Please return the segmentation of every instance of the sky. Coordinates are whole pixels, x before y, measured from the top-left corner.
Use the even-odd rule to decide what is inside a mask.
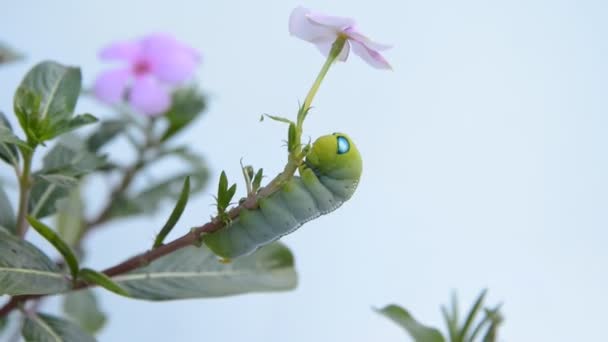
[[[25,61],[0,69],[0,108],[10,113],[13,92],[28,67],[45,58],[82,67],[85,85],[91,85],[97,73],[108,66],[97,60],[97,49],[111,41],[132,38],[152,32],[168,32],[201,51],[204,59],[196,77],[211,99],[208,112],[178,139],[206,156],[215,181],[222,169],[237,178],[240,158],[277,174],[284,164],[284,127],[268,121],[258,123],[261,112],[293,117],[324,60],[313,46],[288,35],[287,22],[290,11],[300,5],[331,14],[356,18],[362,31],[377,41],[395,46],[385,54],[395,71],[374,70],[355,56],[331,69],[304,127],[310,138],[340,130],[349,134],[358,146],[364,162],[363,176],[355,196],[336,212],[309,223],[282,240],[294,251],[300,284],[295,291],[162,303],[138,302],[98,291],[111,320],[99,336],[100,341],[408,341],[403,331],[372,310],[394,302],[408,308],[422,322],[444,328],[439,308],[455,290],[465,310],[482,288],[489,288],[488,304],[503,303],[502,341],[565,341],[608,340],[605,324],[608,281],[608,152],[608,80],[608,7],[604,1],[389,1],[170,1],[62,1],[46,2],[21,1],[3,5],[0,39],[28,55]],[[170,202],[157,215],[114,224],[88,239],[88,266],[103,268],[147,248],[172,208]],[[213,213],[211,187],[189,203],[175,237],[191,226],[204,223]],[[104,118],[108,109],[83,100],[78,107]],[[130,158],[118,148],[111,152],[126,160]],[[53,311],[57,301],[48,301],[44,308]]]

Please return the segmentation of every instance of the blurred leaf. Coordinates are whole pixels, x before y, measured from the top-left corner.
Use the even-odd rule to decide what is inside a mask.
[[[80,272],[80,277],[87,282],[93,284],[101,286],[107,290],[119,295],[129,297],[129,293],[118,284],[116,283],[109,277],[103,273],[87,268],[83,268]]]
[[[255,176],[252,183],[253,192],[255,193],[260,187],[263,176],[263,168],[260,168],[255,175]]]
[[[289,124],[295,124],[294,122],[286,118],[278,116],[275,116],[267,114],[263,114],[260,121],[262,121],[264,117],[264,116],[269,118],[275,121],[284,123]]]
[[[84,330],[92,334],[97,333],[104,325],[106,321],[106,315],[101,311],[100,311],[98,302],[93,291],[89,289],[82,290],[68,293],[64,298],[63,309],[69,318],[80,326]]]
[[[28,216],[27,220],[34,229],[56,248],[59,253],[63,256],[70,270],[73,279],[76,279],[78,275],[79,264],[75,254],[69,246],[56,234],[54,230],[49,227],[32,216]]]
[[[443,342],[444,338],[437,329],[425,326],[415,320],[408,311],[401,307],[396,305],[389,305],[377,311],[377,312],[387,317],[405,329],[416,342]]]
[[[174,227],[178,221],[182,214],[187,204],[190,191],[190,178],[186,177],[180,196],[170,216],[165,224],[161,230],[158,234],[155,240],[153,247],[155,248],[161,246],[163,242],[166,237]]]
[[[184,148],[180,148],[165,153],[181,159],[188,163],[189,169],[183,172],[147,186],[134,194],[130,194],[119,198],[112,203],[112,208],[110,212],[110,217],[116,218],[147,213],[151,213],[157,211],[161,203],[166,200],[177,201],[180,197],[184,179],[190,176],[191,189],[189,194],[194,194],[202,190],[208,179],[208,170],[202,158],[188,151]]]
[[[0,228],[0,295],[6,294],[11,295],[42,294],[48,294],[59,293],[70,288],[70,283],[65,275],[61,273],[59,268],[51,259],[29,242],[20,239],[9,232]]]
[[[23,56],[15,51],[13,49],[2,43],[0,43],[0,65],[1,65],[13,62],[19,60],[23,58]]]
[[[29,205],[29,209],[31,213],[35,213],[37,217],[41,218],[56,213],[58,201],[67,196],[70,189],[78,184],[77,179],[102,167],[106,164],[106,160],[105,156],[99,156],[87,150],[82,139],[70,134],[64,136],[47,154],[43,159],[43,165],[42,169],[34,173],[35,182],[31,190]]]
[[[182,88],[174,92],[172,102],[172,106],[166,114],[165,117],[168,119],[169,125],[160,141],[165,141],[167,140],[179,132],[194,120],[205,110],[206,102],[204,97],[196,87]]]
[[[68,120],[63,121],[54,126],[52,135],[49,139],[72,131],[77,129],[83,126],[98,122],[98,119],[94,116],[88,113],[86,114],[78,115]]]
[[[77,325],[69,321],[50,315],[38,313],[39,314],[29,314],[25,321],[22,330],[22,335],[26,341],[39,342],[92,342],[96,341],[94,337],[90,335]]]
[[[231,263],[220,263],[212,251],[204,246],[199,248],[192,246],[183,248],[154,261],[149,265],[126,274],[112,278],[127,289],[132,297],[150,300],[172,300],[177,299],[219,297],[254,292],[282,291],[294,289],[297,283],[297,275],[295,271],[293,255],[288,248],[281,244],[275,243],[259,250],[252,255],[236,259]]]
[[[77,243],[84,229],[83,216],[84,207],[79,188],[77,187],[71,189],[67,197],[61,200],[57,204],[58,209],[56,218],[58,233],[68,245],[74,247]]]
[[[469,334],[469,330],[473,323],[477,314],[481,308],[483,304],[484,299],[488,291],[484,289],[480,294],[474,303],[466,317],[465,322],[462,328],[459,333],[459,340],[464,341],[466,335]]]
[[[4,113],[0,112],[0,158],[10,164],[17,165],[19,160],[19,156],[18,151],[14,143],[9,140],[19,139],[12,133],[12,128],[9,122]]]
[[[120,120],[111,120],[102,122],[96,130],[86,140],[86,145],[89,151],[96,152],[102,147],[113,139],[127,127],[127,122]]]
[[[16,219],[14,211],[9,199],[1,185],[0,186],[0,227],[3,227],[11,232],[15,234],[16,232]]]
[[[65,132],[67,127],[76,125],[71,120],[81,88],[81,73],[79,68],[73,67],[67,67],[52,61],[43,61],[32,68],[26,75],[17,90],[14,97],[14,104],[15,112],[23,129],[31,140],[41,143]]]

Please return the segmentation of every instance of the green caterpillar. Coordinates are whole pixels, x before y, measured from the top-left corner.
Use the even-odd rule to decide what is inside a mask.
[[[283,184],[280,190],[258,200],[258,207],[254,209],[243,209],[239,216],[218,231],[204,235],[202,240],[214,253],[226,259],[231,259],[252,253],[259,248],[292,232],[308,221],[335,210],[352,196],[358,184],[362,170],[362,161],[358,150],[347,135],[339,133],[319,137],[313,144],[311,149],[299,170],[300,177],[295,176]]]

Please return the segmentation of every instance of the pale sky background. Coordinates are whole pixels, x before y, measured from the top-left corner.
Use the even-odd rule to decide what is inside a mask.
[[[606,328],[608,244],[608,64],[608,7],[604,1],[307,1],[103,1],[13,1],[2,5],[0,39],[28,54],[27,61],[1,68],[0,108],[10,113],[13,91],[28,67],[45,58],[82,66],[86,85],[106,66],[97,60],[96,51],[106,43],[158,31],[169,32],[200,50],[205,58],[197,77],[211,98],[209,112],[179,139],[206,155],[213,172],[213,184],[222,168],[236,179],[241,158],[274,174],[284,163],[284,126],[270,122],[258,123],[260,113],[274,113],[292,117],[324,60],[312,45],[289,36],[286,25],[291,8],[301,5],[332,14],[356,17],[362,31],[378,41],[395,45],[385,56],[394,66],[393,73],[372,69],[355,56],[330,71],[307,122],[306,133],[313,137],[336,131],[348,132],[358,145],[364,160],[364,174],[354,198],[333,214],[311,222],[284,240],[295,253],[300,284],[293,292],[159,303],[128,300],[101,291],[104,310],[111,314],[110,321],[98,338],[102,341],[407,341],[402,330],[371,310],[392,302],[402,304],[424,323],[444,327],[439,308],[455,289],[467,306],[482,288],[489,287],[489,304],[504,302],[503,341],[608,341]],[[104,268],[148,247],[171,208],[169,202],[157,216],[115,224],[88,240],[89,266]],[[188,227],[204,223],[213,212],[210,190],[191,201],[175,234],[182,234]],[[108,110],[85,100],[78,108],[103,117]],[[54,310],[53,300],[45,308]]]

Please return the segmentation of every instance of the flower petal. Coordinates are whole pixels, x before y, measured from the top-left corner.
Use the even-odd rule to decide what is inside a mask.
[[[332,47],[334,40],[324,40],[326,41],[321,41],[315,42],[316,47],[318,48],[325,57],[328,57]],[[348,39],[345,43],[343,48],[337,58],[337,60],[342,61],[346,61],[349,55],[350,49],[350,45]]]
[[[370,39],[357,31],[354,27],[352,27],[345,30],[345,32],[351,39],[359,42],[371,49],[378,51],[384,51],[392,48],[392,46],[375,42]]]
[[[97,98],[102,101],[111,104],[115,104],[122,101],[125,90],[132,75],[131,74],[129,69],[117,69],[107,71],[99,75],[94,84],[94,93]]]
[[[297,7],[292,12],[289,19],[289,30],[290,34],[307,41],[314,43],[318,41],[333,40],[337,37],[337,33],[332,28],[321,25],[309,20],[308,16],[311,12],[310,10],[302,7]]]
[[[147,115],[154,116],[161,114],[168,110],[171,104],[171,100],[170,95],[166,89],[151,75],[146,75],[135,80],[134,84],[129,95],[129,102],[135,109]]]
[[[179,84],[193,77],[195,70],[198,65],[200,60],[200,56],[197,51],[190,47],[183,44],[170,35],[159,33],[145,37],[142,41],[144,51],[143,56],[150,65],[152,73],[161,81],[171,84]]]
[[[353,50],[353,52],[359,56],[365,61],[372,66],[376,68],[383,69],[393,69],[390,65],[379,52],[369,48],[361,43],[354,40],[350,40]]]
[[[307,18],[311,21],[317,24],[335,29],[337,31],[343,31],[348,28],[353,26],[356,24],[354,20],[350,18],[346,17],[329,16],[318,12],[311,11],[307,14]]]
[[[127,41],[123,41],[119,42],[116,42],[109,45],[102,49],[99,53],[99,58],[103,60],[124,60],[132,62],[137,59],[141,51],[141,46],[139,42]]]

